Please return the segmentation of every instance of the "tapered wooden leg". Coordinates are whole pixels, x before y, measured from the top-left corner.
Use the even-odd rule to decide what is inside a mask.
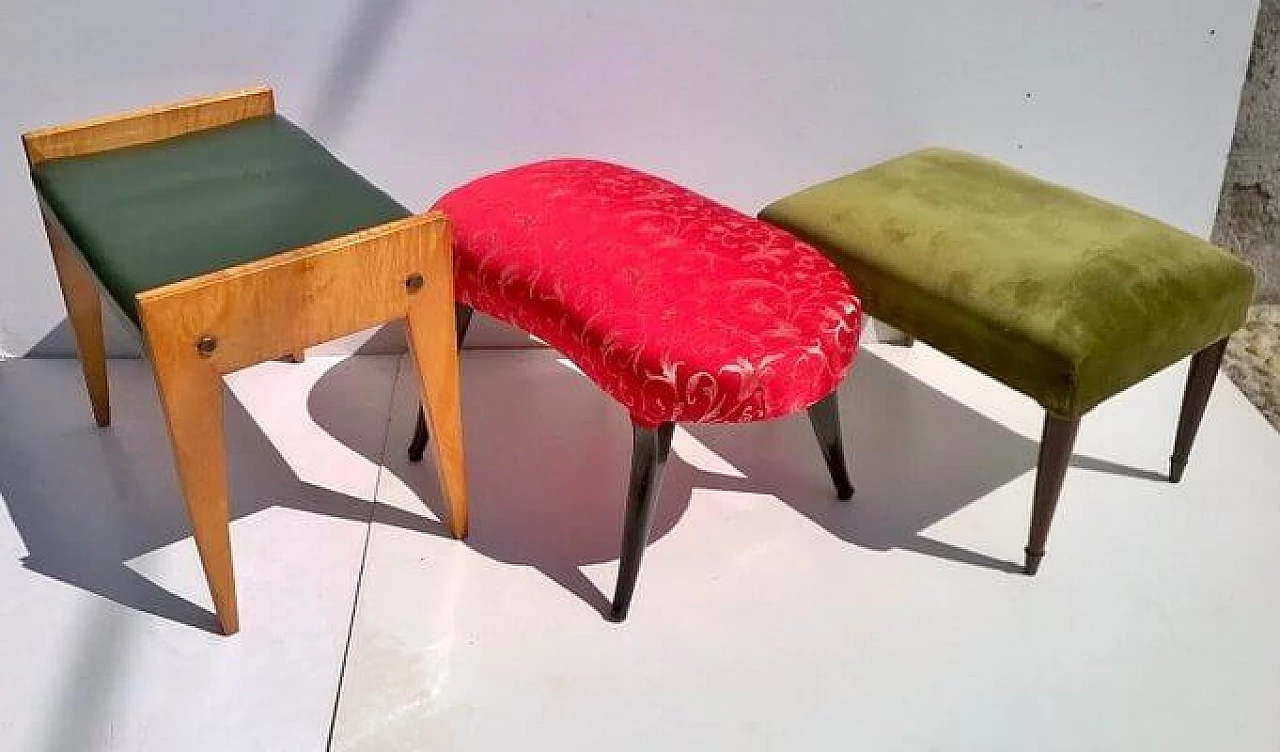
[[[408,445],[408,461],[413,462],[422,462],[422,457],[426,452],[426,443],[431,440],[431,432],[426,425],[426,412],[422,407],[422,403],[417,403],[417,421],[413,427],[413,438]]]
[[[1040,447],[1029,541],[1026,547],[1025,573],[1029,575],[1035,575],[1045,552],[1045,545],[1073,448],[1079,424],[1079,419],[1066,419],[1046,414]]]
[[[222,632],[230,636],[239,630],[239,622],[230,540],[223,429],[221,377],[197,352],[193,343],[162,341],[148,334],[145,319],[143,329],[149,350],[172,445],[177,473],[196,543]]]
[[[420,462],[423,458],[430,435],[424,408],[420,402],[413,436],[408,451],[408,457],[411,462]]]
[[[424,410],[420,402],[414,434],[408,452],[410,462],[418,462],[422,460],[430,435]],[[473,308],[462,304],[455,304],[455,324],[457,335],[457,347],[461,351],[473,314]]]
[[[459,380],[458,327],[453,317],[452,262],[450,254],[440,254],[432,261],[436,267],[423,274],[428,282],[413,297],[407,321],[407,329],[410,348],[419,376],[426,420],[435,439],[431,444],[438,474],[449,512],[449,528],[456,539],[466,538],[468,528],[468,514],[464,451],[461,425]]]
[[[633,452],[628,491],[619,570],[610,616],[612,621],[624,621],[628,613],[655,509],[655,501],[672,440],[675,424],[669,421],[653,429],[648,429],[633,424]]]
[[[1194,441],[1218,373],[1228,340],[1224,338],[1195,354],[1192,358],[1184,394],[1170,467],[1169,481],[1176,483],[1181,480]]]
[[[852,497],[854,490],[850,482],[845,460],[839,417],[837,392],[833,391],[830,395],[809,408],[808,414],[819,443],[840,500],[847,500]]]
[[[45,217],[45,227],[53,255],[56,272],[73,332],[93,414],[98,426],[104,427],[110,424],[109,392],[100,297],[94,279],[76,252],[69,247],[60,230],[50,224],[49,219]]]

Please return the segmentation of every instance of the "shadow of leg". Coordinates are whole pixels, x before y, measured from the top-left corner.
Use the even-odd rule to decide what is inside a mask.
[[[612,605],[608,598],[592,583],[578,567],[567,566],[551,568],[538,568],[541,573],[580,599],[587,605],[598,612],[602,617],[609,618]]]
[[[167,575],[151,580],[126,564],[192,536],[176,483],[155,392],[145,362],[135,360],[114,364],[120,377],[114,387],[123,418],[107,433],[93,428],[78,400],[66,400],[65,395],[79,390],[80,373],[64,361],[7,361],[0,365],[0,408],[24,431],[0,431],[0,494],[23,547],[25,568],[131,608],[202,629],[213,619],[201,606],[165,589]],[[226,390],[220,396],[229,451],[230,519],[244,520],[275,506],[341,519],[367,523],[376,511],[374,503],[301,480],[234,393]],[[325,417],[356,451],[372,453],[385,440],[385,421],[367,421],[369,399],[360,393],[379,377],[376,368],[356,362],[325,399],[334,404]],[[390,524],[434,535],[444,534],[444,527],[427,516],[387,509]]]
[[[1165,481],[1167,477],[1158,472],[1135,467],[1103,459],[1087,456],[1073,455],[1070,462],[1070,466],[1078,468],[1120,476],[1143,480]]]
[[[23,565],[32,571],[88,591],[106,599],[215,634],[221,634],[215,614],[167,590],[119,562],[84,562],[82,566],[67,568],[65,562],[47,562],[28,557],[23,560]]]
[[[968,565],[1009,573],[1022,573],[1022,567],[1014,562],[1003,560],[920,535],[916,536],[910,540],[904,541],[896,547],[917,553]]]

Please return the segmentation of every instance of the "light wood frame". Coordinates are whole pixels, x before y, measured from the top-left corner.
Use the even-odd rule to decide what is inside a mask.
[[[48,159],[81,156],[126,147],[150,143],[190,133],[226,125],[244,119],[274,114],[274,97],[270,87],[262,86],[141,109],[114,115],[31,131],[22,135],[22,139],[29,163],[33,165]]]
[[[398,319],[406,319],[409,343],[435,440],[432,444],[453,535],[462,539],[467,534],[467,496],[461,428],[449,221],[443,215],[433,211],[139,293],[137,299],[142,338],[151,361],[174,452],[177,473],[221,630],[229,636],[240,629],[230,544],[222,417],[221,375],[364,329]],[[275,112],[271,89],[260,87],[23,134],[29,164],[148,143]],[[55,213],[42,199],[40,206],[96,421],[102,427],[111,422],[98,280]]]

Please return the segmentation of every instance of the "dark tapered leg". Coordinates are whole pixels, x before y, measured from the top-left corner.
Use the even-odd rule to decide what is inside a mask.
[[[411,462],[418,462],[422,460],[429,438],[429,433],[425,416],[421,403],[420,403],[415,430],[408,452],[408,456]],[[461,304],[455,304],[455,319],[457,338],[457,348],[461,349],[472,318],[473,311],[471,307]]]
[[[474,309],[466,305],[455,303],[455,322],[458,348],[461,349],[465,340],[466,335],[473,317]]]
[[[1196,435],[1219,369],[1228,342],[1225,338],[1195,354],[1192,359],[1185,389],[1170,468],[1169,480],[1175,483],[1181,480]]]
[[[408,451],[408,457],[411,462],[419,462],[423,459],[426,447],[429,440],[429,432],[423,408],[420,404],[416,422],[415,429]]]
[[[837,492],[837,497],[841,500],[847,500],[852,497],[854,491],[848,475],[842,441],[838,407],[837,393],[833,391],[829,396],[810,407],[808,413]]]
[[[633,424],[633,456],[629,483],[619,571],[610,616],[612,621],[623,621],[627,616],[654,513],[656,499],[661,477],[668,455],[675,424],[670,421],[650,430]]]
[[[1080,419],[1066,419],[1046,414],[1040,447],[1029,541],[1026,549],[1025,572],[1029,575],[1035,575],[1045,552],[1045,544],[1072,452]]]

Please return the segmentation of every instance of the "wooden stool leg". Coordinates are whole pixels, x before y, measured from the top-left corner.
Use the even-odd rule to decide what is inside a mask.
[[[427,422],[435,439],[431,444],[439,478],[449,515],[448,523],[453,537],[465,539],[468,529],[468,512],[459,387],[459,362],[453,304],[451,254],[436,254],[432,262],[434,268],[424,270],[425,285],[412,296],[407,319],[408,340],[419,378]]]
[[[1045,552],[1045,545],[1073,448],[1079,424],[1079,419],[1066,419],[1046,414],[1040,447],[1029,541],[1026,547],[1025,572],[1029,575],[1035,575]]]
[[[672,421],[650,430],[633,424],[633,453],[629,483],[619,570],[610,615],[612,621],[624,621],[628,613],[652,521],[662,473],[668,456],[675,426]]]
[[[197,355],[194,343],[158,342],[147,333],[144,319],[144,329],[172,444],[177,472],[201,560],[222,632],[230,636],[239,630],[239,621],[230,543],[222,409],[222,381],[220,375]]]
[[[420,401],[414,432],[408,451],[408,458],[412,463],[420,462],[423,458],[430,434],[426,418],[425,409]]]
[[[426,420],[425,411],[420,403],[414,432],[408,452],[408,457],[411,462],[418,462],[422,460],[430,435]],[[461,351],[474,311],[471,307],[462,304],[455,304],[455,323],[457,342],[457,348]]]
[[[110,424],[109,390],[106,366],[106,358],[99,292],[89,271],[76,253],[63,244],[59,231],[51,227],[46,216],[45,227],[52,251],[56,271],[69,319],[73,330],[80,362],[93,413],[98,426],[104,427]]]
[[[1228,342],[1225,338],[1194,354],[1192,359],[1183,399],[1170,468],[1169,480],[1177,484],[1181,479],[1219,369]]]
[[[837,498],[844,500],[850,499],[854,492],[847,470],[840,428],[837,392],[833,391],[830,395],[809,408],[808,414],[837,491]]]

